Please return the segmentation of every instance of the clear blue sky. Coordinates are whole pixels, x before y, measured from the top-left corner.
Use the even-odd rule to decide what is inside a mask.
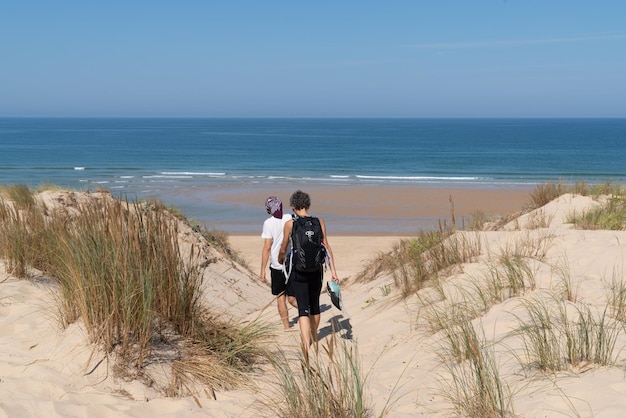
[[[48,1],[5,1],[0,4],[0,116],[297,117],[626,117],[626,0],[541,0],[283,1],[259,0],[189,1]]]

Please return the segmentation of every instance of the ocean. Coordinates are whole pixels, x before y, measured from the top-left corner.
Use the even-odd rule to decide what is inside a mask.
[[[243,215],[235,210],[189,199],[186,191],[227,188],[236,185],[308,183],[354,186],[367,185],[416,185],[430,187],[521,187],[556,180],[571,182],[582,180],[592,183],[626,180],[626,119],[196,119],[70,118],[0,118],[0,184],[25,184],[34,188],[47,183],[80,190],[105,188],[119,196],[139,199],[156,197],[201,221],[205,218],[235,218]]]

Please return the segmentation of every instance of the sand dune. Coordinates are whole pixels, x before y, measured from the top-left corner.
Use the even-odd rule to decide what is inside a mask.
[[[573,212],[580,213],[598,203],[589,197],[564,195],[544,207],[515,219],[501,230],[466,233],[468,238],[480,243],[480,255],[442,279],[439,289],[428,288],[407,299],[400,298],[391,275],[383,275],[368,283],[353,280],[372,258],[392,247],[401,237],[363,237],[337,236],[331,238],[338,272],[343,282],[342,290],[346,313],[331,306],[328,295],[322,295],[323,312],[320,333],[323,342],[330,335],[332,321],[341,325],[339,335],[357,345],[366,376],[369,400],[376,414],[390,402],[389,417],[456,416],[445,388],[451,377],[441,360],[442,333],[433,331],[429,315],[433,308],[442,311],[458,302],[472,300],[476,309],[479,303],[469,297],[478,283],[488,282],[498,257],[504,253],[523,254],[532,284],[520,295],[489,304],[471,322],[490,344],[502,380],[510,391],[512,408],[517,415],[530,417],[561,416],[620,417],[626,410],[626,377],[624,373],[626,336],[622,330],[616,338],[613,365],[600,366],[589,360],[554,374],[537,371],[522,339],[510,333],[530,320],[527,305],[542,302],[551,309],[566,308],[572,316],[577,307],[599,317],[604,313],[610,288],[617,282],[626,281],[626,231],[599,231],[577,230],[567,223],[567,216]],[[219,417],[272,415],[258,408],[262,393],[243,390],[216,393],[216,399],[205,397],[168,398],[136,381],[127,382],[114,377],[99,351],[87,343],[80,323],[61,330],[55,316],[54,285],[46,279],[20,280],[2,273],[0,281],[0,417],[103,417],[204,416]],[[229,261],[221,260],[207,274],[207,301],[245,321],[258,318],[279,324],[269,289],[259,283],[256,276],[260,265],[261,239],[257,236],[233,236],[230,241],[252,268],[252,273]],[[279,333],[277,342],[283,350],[297,351],[299,342],[297,333]],[[254,376],[261,384],[272,376]]]

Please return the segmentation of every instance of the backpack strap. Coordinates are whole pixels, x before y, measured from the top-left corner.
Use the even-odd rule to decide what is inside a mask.
[[[289,280],[291,272],[293,268],[293,251],[290,251],[285,257],[285,262],[282,267],[283,273],[285,277],[285,284],[287,284]]]
[[[285,277],[285,285],[289,282],[290,275],[293,268],[293,240],[290,234],[289,240],[292,241],[287,245],[290,250],[285,256],[285,261],[282,267],[283,274]],[[295,222],[298,217],[295,213],[292,213],[292,220],[295,224]],[[293,228],[292,231],[293,234]]]

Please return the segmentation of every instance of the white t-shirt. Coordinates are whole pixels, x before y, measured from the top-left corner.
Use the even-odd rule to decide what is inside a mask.
[[[262,233],[261,237],[264,239],[272,239],[272,242],[270,256],[270,267],[276,269],[281,269],[282,265],[278,261],[278,256],[283,238],[284,224],[293,218],[290,214],[283,214],[282,219],[278,219],[272,216],[264,221]]]

